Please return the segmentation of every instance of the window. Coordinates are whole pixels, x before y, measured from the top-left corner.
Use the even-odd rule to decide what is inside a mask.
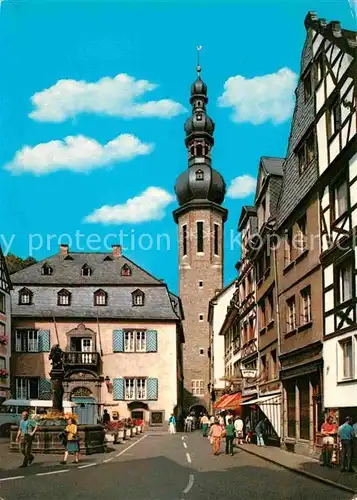
[[[84,277],[90,277],[92,275],[92,271],[90,267],[86,264],[82,267],[81,271],[81,275]]]
[[[205,392],[204,391],[204,381],[202,380],[192,380],[192,395],[195,396],[204,396]]]
[[[200,113],[199,112],[196,116],[197,121],[202,121],[202,114]]]
[[[146,331],[139,331],[133,330],[135,331],[128,331],[124,332],[124,352],[146,352]]]
[[[300,413],[300,438],[302,439],[309,440],[310,436],[310,396],[309,377],[304,377],[299,379],[299,391]]]
[[[293,254],[292,250],[293,248],[293,231],[290,227],[286,233],[285,242],[284,241],[285,247],[284,249],[285,253],[285,266],[286,266],[292,262],[292,258]]]
[[[133,306],[143,306],[144,304],[145,295],[141,290],[137,290],[132,293],[132,302]]]
[[[197,144],[196,147],[196,154],[199,158],[200,157],[204,155],[203,150],[204,152],[202,144]]]
[[[311,322],[312,320],[311,303],[311,290],[310,286],[304,289],[300,292],[301,298],[301,324],[303,325]]]
[[[16,399],[38,399],[39,395],[39,380],[34,378],[16,378],[15,381]]]
[[[328,136],[329,138],[333,137],[335,133],[336,133],[340,130],[341,126],[341,105],[337,97],[333,102],[329,111],[328,115]]]
[[[324,76],[325,70],[324,66],[323,53],[321,53],[318,57],[316,63],[316,68],[315,66],[316,72],[316,82],[317,84],[320,83]]]
[[[268,323],[270,323],[274,318],[274,300],[273,291],[272,291],[267,294],[268,305]]]
[[[199,287],[202,288],[203,286],[203,281],[199,281]]]
[[[214,224],[214,253],[215,255],[219,255],[219,226],[218,224]]]
[[[199,321],[203,321],[204,316],[202,315],[204,314],[200,314],[199,317]]]
[[[347,212],[348,208],[348,192],[347,181],[345,178],[341,178],[334,188],[333,194],[334,204],[334,219],[336,220]]]
[[[32,292],[29,290],[25,288],[23,288],[23,289],[19,291],[19,305],[31,305],[32,301]]]
[[[6,370],[6,358],[1,356],[0,359],[0,370]]]
[[[305,102],[307,102],[310,98],[312,95],[312,74],[310,70],[305,77],[303,81],[304,87],[304,94]]]
[[[272,350],[270,354],[270,361],[269,365],[270,371],[270,379],[273,380],[277,379],[278,378],[277,361],[277,354],[276,350]]]
[[[201,181],[204,180],[204,172],[200,169],[196,171],[196,179],[197,181]]]
[[[261,366],[262,380],[267,380],[268,376],[267,367],[267,360],[266,355],[262,355],[261,358]]]
[[[187,254],[187,225],[183,225],[182,228],[182,243],[183,255],[186,256]]]
[[[352,346],[352,338],[349,338],[345,340],[340,342],[340,346],[342,351],[342,375],[343,379],[349,379],[353,378],[353,358],[352,353],[353,355]]]
[[[204,355],[204,349],[202,348],[199,349],[199,354],[202,355]]]
[[[352,297],[352,290],[353,270],[353,266],[352,259],[348,258],[350,259],[346,259],[336,266],[336,276],[337,286],[335,286],[337,302],[339,305],[351,299]]]
[[[259,304],[259,326],[260,330],[266,327],[266,317],[265,302],[263,299]]]
[[[310,132],[303,144],[302,144],[297,152],[298,156],[299,171],[301,175],[306,169],[314,158],[315,156],[315,136],[313,132]]]
[[[288,436],[292,438],[296,438],[296,390],[294,382],[289,382],[286,388],[287,402],[287,407],[288,429]]]
[[[288,332],[292,331],[296,329],[296,314],[295,301],[295,297],[291,297],[287,302],[287,330]]]
[[[0,312],[4,314],[6,313],[6,297],[4,293],[0,292]]]
[[[131,276],[132,272],[131,273],[131,268],[126,264],[124,264],[121,269],[121,276]]]
[[[203,223],[204,222],[200,221],[198,222],[197,223],[197,251],[198,253],[202,253],[204,251],[203,240]]]
[[[41,273],[42,271],[42,275],[52,275],[53,270],[52,270],[51,266],[50,266],[46,263],[42,266]]]
[[[38,352],[38,332],[35,330],[17,330],[15,340],[15,352]]]
[[[67,290],[63,289],[59,291],[57,297],[58,298],[57,302],[59,306],[68,306],[70,305],[71,297],[71,293]]]
[[[106,306],[107,304],[107,293],[103,290],[99,289],[101,290],[97,290],[94,294],[94,305],[97,306]]]
[[[298,233],[299,237],[298,238],[298,243],[301,254],[306,248],[307,244],[307,223],[306,214],[304,214],[297,222],[298,229]]]
[[[125,400],[143,400],[147,399],[146,382],[146,378],[140,378],[136,379],[132,378],[133,379],[125,379]]]

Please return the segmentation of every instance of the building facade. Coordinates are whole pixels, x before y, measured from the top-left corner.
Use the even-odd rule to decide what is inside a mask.
[[[200,77],[201,67],[197,67],[198,77],[192,85],[190,101],[192,108],[192,114],[185,123],[185,142],[188,152],[188,169],[177,178],[175,190],[179,206],[174,212],[174,219],[178,226],[179,248],[179,294],[182,301],[185,316],[184,320],[185,342],[183,350],[184,386],[184,405],[186,411],[194,409],[198,412],[208,410],[210,402],[210,361],[208,355],[210,344],[210,327],[207,316],[207,306],[211,298],[223,288],[223,254],[224,226],[227,216],[227,210],[222,207],[226,189],[224,181],[220,174],[211,167],[211,150],[214,144],[213,133],[215,124],[207,114],[206,107],[208,101],[207,87]]]
[[[11,281],[8,273],[4,256],[0,246],[0,404],[10,396],[10,368],[11,346],[10,340],[11,336],[11,298],[10,294],[11,290]]]
[[[12,387],[14,399],[51,399],[51,392],[49,352],[53,344],[58,344],[64,352],[65,382],[65,398],[78,404],[79,420],[83,423],[94,423],[101,415],[104,407],[108,408],[114,419],[131,417],[142,418],[150,425],[163,425],[175,409],[179,415],[182,405],[180,399],[182,390],[181,347],[184,338],[181,323],[182,313],[179,298],[169,292],[165,284],[122,255],[120,246],[114,244],[112,253],[71,253],[66,245],[62,245],[58,254],[13,274],[12,308],[13,322]]]

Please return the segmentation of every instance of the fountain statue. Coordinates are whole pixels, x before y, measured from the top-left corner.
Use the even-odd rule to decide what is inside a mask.
[[[65,376],[63,361],[63,352],[58,344],[52,346],[49,357],[52,363],[52,369],[50,373],[51,380],[52,384],[52,409],[53,413],[63,413],[63,399],[64,391],[63,386],[64,374]]]

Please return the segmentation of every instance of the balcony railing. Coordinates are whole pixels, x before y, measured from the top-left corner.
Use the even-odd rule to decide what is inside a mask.
[[[72,366],[70,367],[77,366],[98,366],[99,362],[99,353],[95,352],[65,352],[64,355],[63,362],[65,366]]]

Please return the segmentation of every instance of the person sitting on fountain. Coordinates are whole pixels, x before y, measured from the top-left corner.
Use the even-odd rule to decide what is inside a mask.
[[[65,431],[67,439],[66,446],[66,450],[64,454],[64,458],[61,464],[66,464],[67,462],[68,454],[75,454],[75,463],[78,463],[79,459],[79,441],[77,437],[77,426],[72,418],[68,418],[67,422],[67,426],[65,427]]]

